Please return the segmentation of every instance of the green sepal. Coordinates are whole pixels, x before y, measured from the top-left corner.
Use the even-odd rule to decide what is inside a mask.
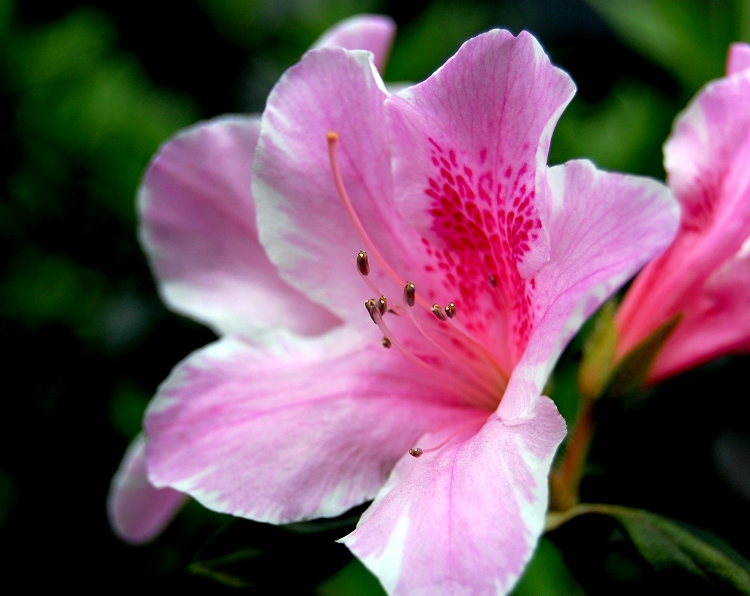
[[[578,372],[578,388],[580,393],[585,399],[594,400],[601,396],[611,377],[614,357],[617,341],[617,333],[614,321],[615,304],[610,300],[602,307],[597,316],[592,331],[584,343],[582,359]]]
[[[639,392],[643,387],[649,373],[661,350],[675,328],[682,318],[682,313],[678,313],[659,327],[650,335],[621,358],[612,371],[610,378],[604,390],[603,395],[618,398],[632,395]]]

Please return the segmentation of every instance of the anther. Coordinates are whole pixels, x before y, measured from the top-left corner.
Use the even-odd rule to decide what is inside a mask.
[[[432,312],[438,319],[442,321],[446,321],[447,320],[447,316],[446,315],[443,311],[439,304],[436,303],[432,305],[431,310]]]
[[[410,307],[414,307],[416,300],[416,294],[415,285],[411,282],[407,282],[404,288],[404,302]]]
[[[391,340],[384,336],[382,339],[382,346],[387,349],[390,349],[392,345],[392,344]]]
[[[357,256],[357,267],[360,274],[364,276],[368,275],[370,271],[370,267],[368,257],[366,251],[360,251]]]
[[[497,287],[497,277],[493,274],[492,273],[489,277],[489,281],[490,285],[494,288]]]
[[[463,425],[456,430],[437,445],[428,448],[412,447],[408,452],[411,456],[417,458],[426,453],[431,453],[439,450],[459,435],[469,429],[470,427],[475,426],[481,421],[482,422],[486,421],[487,417],[483,416],[474,419]]]
[[[456,306],[454,302],[450,302],[445,308],[445,314],[446,314],[448,318],[453,319],[456,315]]]
[[[388,311],[388,307],[387,298],[383,295],[382,294],[378,301],[378,305],[379,311],[382,317]]]
[[[337,133],[333,131],[330,131],[326,133],[326,137],[329,142],[334,142],[338,141],[339,137]]]
[[[380,314],[380,310],[379,301],[372,299],[370,299],[365,302],[365,306],[373,321],[377,325],[379,322]]]

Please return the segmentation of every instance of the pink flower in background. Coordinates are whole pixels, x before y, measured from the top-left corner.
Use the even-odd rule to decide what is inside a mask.
[[[575,91],[569,76],[554,67],[531,35],[492,31],[466,42],[454,57],[426,81],[391,96],[378,74],[386,41],[373,53],[331,47],[312,50],[283,76],[271,94],[261,121],[237,118],[213,120],[175,138],[162,149],[146,175],[141,192],[143,239],[169,305],[212,326],[223,337],[180,363],[160,388],[145,417],[145,466],[152,485],[186,493],[213,510],[276,524],[338,514],[374,498],[354,532],[342,539],[392,593],[505,593],[517,582],[542,532],[547,505],[547,478],[554,453],[565,434],[565,423],[541,390],[558,355],[586,317],[621,284],[671,241],[677,224],[677,208],[665,186],[647,179],[602,172],[583,160],[548,169],[546,162],[552,127]],[[133,520],[140,515],[136,498],[122,500]],[[113,490],[113,503],[127,483],[127,474]],[[391,28],[379,32],[389,42]]]
[[[682,318],[666,342],[650,373],[649,382],[655,382],[728,353],[747,352],[750,345],[750,45],[735,44],[730,48],[726,77],[707,84],[678,118],[664,149],[668,181],[682,207],[682,219],[678,234],[670,248],[639,274],[623,301],[616,318],[619,335],[617,356],[621,357],[679,312]]]

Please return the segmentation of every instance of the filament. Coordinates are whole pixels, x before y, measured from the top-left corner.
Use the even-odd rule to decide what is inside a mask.
[[[470,396],[476,399],[477,404],[494,409],[497,405],[488,395],[477,390],[477,388],[467,384],[460,380],[448,374],[444,371],[426,362],[418,357],[404,346],[398,341],[385,323],[375,300],[369,300],[366,304],[367,309],[373,321],[378,327],[383,335],[390,343],[389,347],[395,347],[408,358],[417,365],[439,375],[460,395]]]
[[[413,457],[417,458],[424,454],[434,452],[440,449],[457,436],[469,428],[477,424],[478,420],[486,421],[486,416],[481,418],[476,418],[459,428],[437,445],[428,448],[414,447],[407,452]]]
[[[373,243],[360,221],[349,198],[341,176],[336,153],[336,147],[339,136],[336,132],[331,131],[326,134],[328,144],[329,158],[334,182],[345,209],[351,220],[356,230],[373,256],[380,264],[389,276],[401,287],[405,284],[382,256]]]

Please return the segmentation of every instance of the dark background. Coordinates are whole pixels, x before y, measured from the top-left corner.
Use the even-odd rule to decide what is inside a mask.
[[[163,308],[137,240],[133,199],[141,174],[160,143],[183,126],[227,112],[259,112],[273,83],[329,25],[358,11],[391,14],[400,29],[385,79],[417,81],[426,77],[468,37],[493,27],[533,31],[557,65],[568,70],[580,89],[554,135],[550,162],[588,156],[601,167],[664,178],[660,151],[675,116],[704,82],[722,75],[728,42],[750,37],[748,2],[557,0],[435,2],[218,0],[38,3],[0,0],[0,134],[2,138],[0,225],[0,337],[5,347],[0,435],[0,564],[4,584],[40,587],[172,586],[213,592],[248,587],[269,593],[286,586],[300,592],[378,594],[377,582],[354,564],[320,588],[319,584],[350,561],[345,548],[334,543],[357,518],[349,516],[327,532],[317,526],[279,529],[211,514],[192,502],[158,540],[139,548],[123,544],[110,531],[104,508],[109,482],[130,439],[139,431],[142,413],[156,387],[182,357],[213,339],[212,332]],[[716,533],[746,557],[750,556],[750,430],[747,357],[728,357],[663,384],[639,400],[604,405],[582,499],[649,509]],[[654,589],[654,579],[619,531],[604,520],[572,523],[546,538],[518,594],[609,594]],[[563,379],[575,366],[580,340],[568,350],[556,375]],[[562,390],[555,396],[570,419],[575,408]]]

